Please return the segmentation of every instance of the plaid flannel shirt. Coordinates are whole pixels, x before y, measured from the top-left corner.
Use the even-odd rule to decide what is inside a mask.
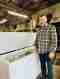
[[[45,26],[43,30],[42,28],[37,32],[35,41],[34,45],[34,47],[35,45],[38,50],[38,52],[43,54],[44,53],[51,52],[55,52],[57,47],[57,37],[56,28],[52,25],[48,25],[48,27],[46,29]]]

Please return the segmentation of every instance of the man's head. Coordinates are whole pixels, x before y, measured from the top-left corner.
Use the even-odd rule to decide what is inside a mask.
[[[46,16],[42,16],[41,19],[41,23],[45,23],[43,24],[47,23],[47,17]]]
[[[45,26],[47,23],[47,18],[44,14],[43,16],[40,16],[39,21],[40,26]]]
[[[44,26],[50,22],[52,18],[53,14],[52,16],[52,13],[48,13],[50,14],[40,16],[39,20],[39,24],[42,26]]]

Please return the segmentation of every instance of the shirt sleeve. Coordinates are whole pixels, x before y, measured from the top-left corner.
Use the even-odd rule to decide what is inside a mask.
[[[49,51],[50,49],[50,52],[55,52],[57,47],[57,37],[56,28],[53,26],[51,30],[51,43]]]

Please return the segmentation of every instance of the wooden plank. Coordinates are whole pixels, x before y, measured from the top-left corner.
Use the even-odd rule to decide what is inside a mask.
[[[53,79],[60,79],[60,65],[53,65]]]
[[[60,59],[60,53],[57,52],[56,55],[56,59]]]

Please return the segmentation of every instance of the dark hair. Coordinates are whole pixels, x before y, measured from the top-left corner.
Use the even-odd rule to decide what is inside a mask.
[[[53,14],[51,13],[49,13],[46,15],[47,19],[48,24],[51,20],[53,16]]]

